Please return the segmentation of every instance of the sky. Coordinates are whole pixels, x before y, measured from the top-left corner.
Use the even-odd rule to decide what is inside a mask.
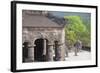
[[[73,12],[63,12],[53,11],[48,12],[52,14],[55,16],[63,17],[66,16],[80,16],[83,21],[89,23],[90,23],[91,19],[91,14],[89,13],[85,13]]]

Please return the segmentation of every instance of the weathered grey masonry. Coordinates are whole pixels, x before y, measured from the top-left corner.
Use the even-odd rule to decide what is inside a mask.
[[[23,10],[23,21],[22,25],[23,23],[22,30],[23,28],[22,33],[22,41],[23,43],[27,42],[29,43],[28,46],[28,57],[24,59],[25,61],[23,62],[28,62],[28,61],[30,62],[39,61],[43,59],[43,61],[63,61],[65,58],[65,48],[64,50],[65,43],[64,45],[65,41],[65,38],[64,25],[60,25],[56,22],[55,22],[48,18],[46,14],[48,13],[39,12],[41,13],[38,13],[37,11],[37,13],[33,11]],[[35,50],[38,49],[40,50]],[[39,56],[40,55],[42,56]]]

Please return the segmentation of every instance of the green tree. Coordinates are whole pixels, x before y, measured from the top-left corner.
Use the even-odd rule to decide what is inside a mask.
[[[86,24],[85,26],[80,16],[65,16],[64,18],[68,20],[68,23],[65,28],[65,37],[68,45],[71,46],[78,40],[81,40],[84,45],[85,45],[89,44],[90,40],[90,32],[91,31],[87,30]],[[88,28],[90,28],[89,26]]]

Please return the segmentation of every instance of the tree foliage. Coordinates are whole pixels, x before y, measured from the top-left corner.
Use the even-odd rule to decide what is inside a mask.
[[[68,23],[65,28],[65,36],[67,44],[67,45],[72,46],[77,40],[81,40],[83,44],[83,45],[88,46],[90,46],[90,29],[87,29],[91,27],[88,25],[88,27],[84,24],[80,16],[66,16],[64,17],[67,21],[68,19]]]

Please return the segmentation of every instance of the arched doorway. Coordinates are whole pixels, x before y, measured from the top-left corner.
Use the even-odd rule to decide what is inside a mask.
[[[44,50],[46,51],[47,50],[47,40],[45,39],[40,38],[40,39],[35,40],[35,44],[36,46],[34,47],[34,60],[39,62],[39,61],[46,61],[46,54],[45,55],[43,54],[44,53]],[[46,42],[43,41],[46,40]],[[46,45],[44,46],[45,43]],[[44,48],[46,48],[44,49]]]

